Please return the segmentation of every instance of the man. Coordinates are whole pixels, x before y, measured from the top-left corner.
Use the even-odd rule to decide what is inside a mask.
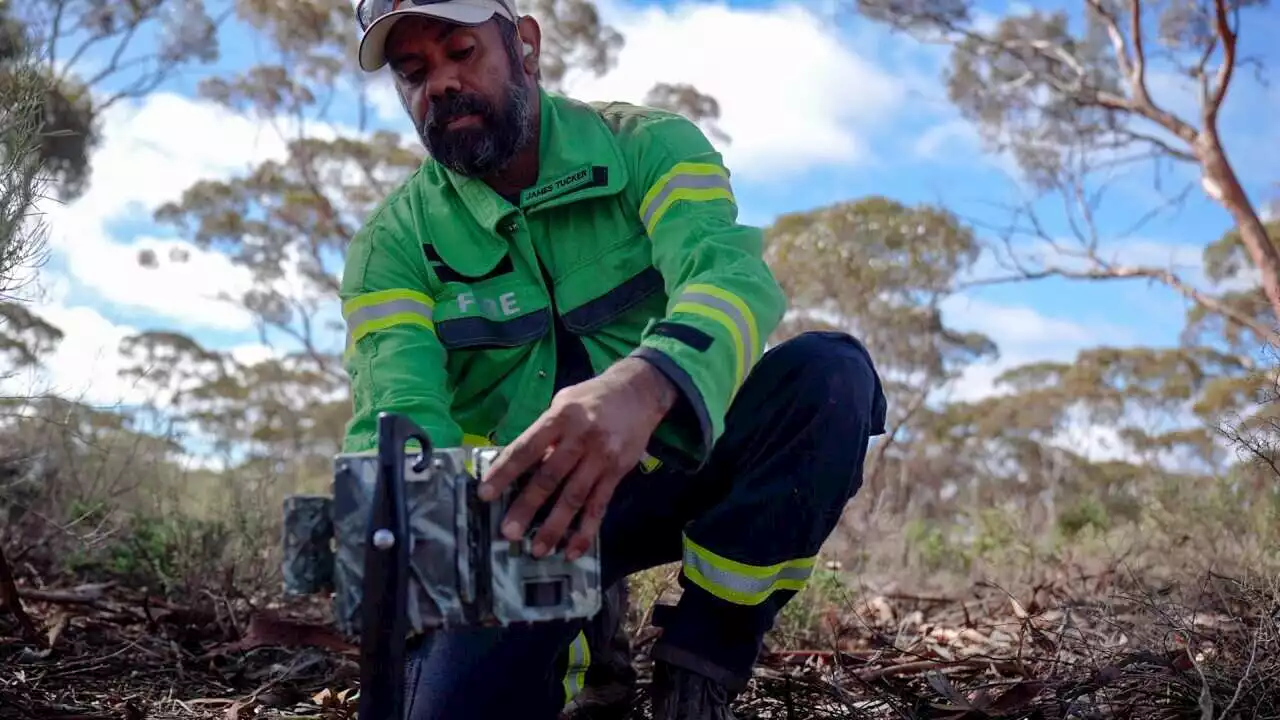
[[[539,87],[540,26],[501,0],[364,0],[360,66],[371,73],[386,65],[430,158],[374,212],[351,242],[341,285],[355,410],[344,445],[348,452],[373,448],[378,412],[404,413],[425,429],[437,447],[485,443],[507,447],[482,484],[481,497],[490,500],[525,472],[532,478],[504,520],[502,532],[513,541],[532,531],[533,552],[579,555],[597,538],[606,587],[644,568],[681,561],[682,599],[660,619],[651,700],[659,720],[728,720],[777,612],[803,586],[821,546],[859,486],[869,438],[883,432],[885,401],[871,360],[859,342],[841,333],[810,333],[762,351],[785,309],[785,299],[762,258],[762,232],[739,223],[728,172],[702,132],[679,115],[621,103],[584,105]],[[512,718],[553,720],[581,688],[584,648],[582,623],[543,623],[520,627],[435,632],[412,652],[406,689],[411,720]],[[617,625],[604,612],[591,636],[605,643]]]

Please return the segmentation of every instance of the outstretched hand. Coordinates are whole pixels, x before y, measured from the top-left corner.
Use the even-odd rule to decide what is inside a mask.
[[[623,358],[597,377],[559,391],[546,411],[527,430],[505,448],[483,479],[479,491],[480,499],[491,502],[526,472],[533,471],[529,483],[513,502],[503,522],[502,533],[510,542],[521,538],[537,513],[563,483],[559,498],[534,538],[532,553],[539,558],[558,546],[574,519],[581,512],[580,526],[565,548],[568,560],[575,560],[585,552],[601,526],[609,501],[622,478],[639,463],[651,436],[678,396],[668,379],[650,363],[637,358]]]

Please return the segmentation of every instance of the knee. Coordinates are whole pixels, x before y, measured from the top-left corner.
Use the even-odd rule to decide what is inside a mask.
[[[441,720],[462,717],[488,720],[515,717],[555,717],[563,704],[563,669],[557,663],[576,630],[577,625],[555,622],[527,626],[464,628],[437,631],[415,643],[410,651],[406,671],[406,717],[410,720]],[[504,687],[504,693],[477,693],[476,689],[495,684]]]
[[[830,331],[813,331],[798,335],[776,346],[765,356],[772,370],[789,385],[785,392],[796,402],[844,406],[867,423],[870,434],[884,433],[886,403],[881,382],[870,354],[863,344],[847,333]]]

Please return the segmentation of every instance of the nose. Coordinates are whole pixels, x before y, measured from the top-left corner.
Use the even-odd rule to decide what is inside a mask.
[[[444,64],[433,69],[427,79],[425,91],[429,100],[433,102],[439,101],[447,95],[459,93],[461,89],[459,78],[455,68],[452,64]]]

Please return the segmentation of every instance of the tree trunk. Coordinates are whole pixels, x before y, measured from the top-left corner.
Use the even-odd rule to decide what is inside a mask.
[[[1225,152],[1216,133],[1204,132],[1196,146],[1196,152],[1200,159],[1204,174],[1217,188],[1209,194],[1230,213],[1240,234],[1241,240],[1253,263],[1260,273],[1262,287],[1278,323],[1280,323],[1280,253],[1270,239],[1264,224],[1244,191],[1234,170],[1226,157]]]
[[[23,635],[29,640],[34,640],[39,637],[39,633],[23,606],[8,562],[5,556],[2,545],[0,548],[0,607],[8,610],[15,618]]]

